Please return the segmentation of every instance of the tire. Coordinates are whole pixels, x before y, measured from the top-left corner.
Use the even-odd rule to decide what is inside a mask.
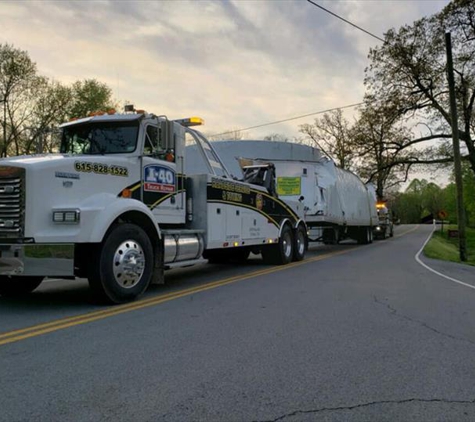
[[[32,292],[34,290],[40,285],[44,277],[28,276],[0,276],[0,295],[6,297],[12,297],[25,295]]]
[[[392,226],[391,226],[390,230],[389,237],[393,237],[394,235],[394,230]]]
[[[292,230],[289,225],[284,225],[279,240],[277,244],[263,246],[261,251],[263,259],[266,264],[277,265],[285,265],[291,262],[294,255],[294,242]]]
[[[293,261],[301,261],[305,258],[305,253],[308,247],[307,234],[304,226],[300,225],[296,230],[294,236],[294,241]]]
[[[95,298],[100,301],[118,304],[134,300],[146,290],[151,281],[153,269],[153,248],[149,238],[143,229],[134,224],[125,223],[114,226],[94,253],[90,273],[88,277],[90,287]]]
[[[372,227],[365,226],[359,228],[360,233],[358,239],[358,243],[361,244],[369,244],[373,242],[373,234]]]

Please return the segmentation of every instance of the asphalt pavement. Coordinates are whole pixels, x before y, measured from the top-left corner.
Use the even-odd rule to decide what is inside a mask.
[[[169,274],[170,285],[153,287],[136,307],[125,308],[114,314],[90,303],[86,282],[47,282],[27,299],[0,301],[0,421],[222,421],[475,421],[475,291],[438,276],[420,265],[414,258],[431,231],[431,226],[397,226],[395,238],[363,246],[352,244],[312,248],[305,263],[280,268],[265,266],[258,258],[241,267],[208,265],[176,271]],[[1,343],[10,331],[52,322],[51,330],[39,328],[12,342]],[[474,285],[475,273],[471,267],[459,273],[443,264],[437,270],[453,277],[461,276]],[[66,318],[64,325],[53,325]],[[82,315],[95,315],[89,320]]]

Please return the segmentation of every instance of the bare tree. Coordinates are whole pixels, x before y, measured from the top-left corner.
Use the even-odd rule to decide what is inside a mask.
[[[31,61],[27,52],[15,48],[8,44],[0,44],[0,100],[2,107],[0,117],[2,131],[1,135],[0,156],[27,154],[55,150],[53,128],[72,117],[84,117],[92,111],[106,111],[117,106],[111,96],[111,89],[105,84],[93,79],[78,81],[71,86],[66,86],[58,82],[52,81],[45,77],[38,75],[35,63]]]
[[[36,65],[31,60],[26,52],[15,48],[11,45],[7,44],[0,44],[0,96],[3,108],[2,123],[2,141],[0,153],[1,158],[6,156],[11,143],[17,139],[18,133],[18,129],[17,120],[26,121],[28,112],[24,106],[29,100],[33,94],[34,87],[37,81],[36,70]],[[16,144],[15,148],[18,152],[18,147]]]
[[[385,34],[386,43],[371,50],[369,54],[370,64],[366,71],[365,82],[370,94],[381,102],[389,105],[406,117],[414,118],[422,115],[427,122],[428,132],[419,137],[414,137],[411,141],[413,145],[430,140],[436,140],[443,144],[445,140],[451,138],[451,122],[446,74],[446,65],[444,32],[451,31],[453,39],[457,98],[460,122],[459,137],[464,142],[471,167],[475,173],[475,148],[473,135],[474,131],[475,75],[475,2],[471,0],[454,0],[439,13],[402,27],[397,31],[393,29]]]
[[[354,169],[356,153],[350,132],[350,123],[344,118],[341,110],[337,110],[332,112],[324,114],[322,118],[317,118],[313,125],[309,124],[300,125],[299,131],[305,136],[305,140],[319,148],[323,153],[335,161],[338,166],[344,169]]]
[[[237,129],[231,129],[224,132],[216,134],[210,133],[206,133],[206,137],[210,140],[212,141],[219,140],[244,140],[247,135],[247,133]]]

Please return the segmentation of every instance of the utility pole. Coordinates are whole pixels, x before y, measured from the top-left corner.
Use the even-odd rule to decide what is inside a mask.
[[[459,140],[458,121],[456,102],[455,87],[453,67],[451,34],[450,32],[445,34],[445,38],[447,57],[447,73],[449,88],[450,101],[452,134],[453,138],[454,162],[454,166],[457,196],[458,231],[459,235],[459,253],[461,262],[467,261],[465,219],[465,214],[463,196],[463,186],[461,166],[461,160]]]
[[[6,139],[6,95],[3,100],[0,100],[3,104],[3,140],[4,148],[5,148],[7,140]]]

